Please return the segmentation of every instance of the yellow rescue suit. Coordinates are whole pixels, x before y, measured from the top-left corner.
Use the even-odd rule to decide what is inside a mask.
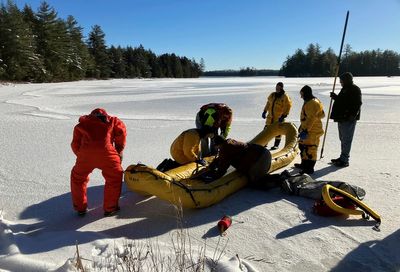
[[[199,133],[197,129],[190,129],[181,133],[174,141],[171,146],[170,151],[171,155],[174,160],[180,164],[184,164],[195,161],[199,159],[200,151],[200,137]]]
[[[282,92],[284,93],[280,95],[280,93],[274,92],[270,94],[267,100],[267,102],[265,106],[264,111],[268,113],[266,120],[266,125],[269,125],[278,121],[281,116],[285,117],[289,114],[292,104],[291,100],[287,94],[283,91]]]
[[[301,124],[298,132],[307,131],[307,138],[303,140],[299,140],[299,144],[305,147],[301,152],[301,156],[302,160],[310,160],[317,161],[317,151],[319,144],[320,138],[324,132],[321,120],[326,116],[323,109],[323,105],[316,97],[304,102],[300,116]]]

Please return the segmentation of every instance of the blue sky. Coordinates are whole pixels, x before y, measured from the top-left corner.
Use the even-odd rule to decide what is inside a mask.
[[[400,53],[400,0],[302,0],[278,0],[274,1],[262,0],[122,0],[116,1],[104,0],[47,0],[49,4],[54,7],[60,17],[65,19],[69,15],[73,15],[83,28],[85,36],[95,24],[100,25],[106,35],[107,45],[136,46],[140,44],[158,54],[173,53],[198,60],[205,59],[206,70],[235,69],[248,66],[260,69],[279,69],[288,55],[292,55],[297,48],[305,49],[309,43],[319,43],[323,52],[330,46],[337,54],[339,51],[346,12],[350,10],[350,15],[345,43],[350,44],[354,51],[378,49],[391,49]],[[41,0],[14,0],[21,9],[24,4],[29,4],[36,12]]]

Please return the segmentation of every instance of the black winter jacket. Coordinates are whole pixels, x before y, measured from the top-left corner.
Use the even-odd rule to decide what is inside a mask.
[[[362,102],[362,97],[360,88],[354,84],[343,87],[335,99],[333,105],[330,117],[332,119],[336,122],[340,122],[358,120],[360,119],[360,115]]]

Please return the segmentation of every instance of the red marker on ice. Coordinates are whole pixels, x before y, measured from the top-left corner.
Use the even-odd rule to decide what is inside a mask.
[[[226,230],[231,226],[232,222],[232,218],[230,216],[226,215],[220,219],[220,220],[217,225],[221,235],[223,235]]]

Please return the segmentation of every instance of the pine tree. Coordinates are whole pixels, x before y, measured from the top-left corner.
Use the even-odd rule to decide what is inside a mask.
[[[174,54],[172,54],[171,57],[172,65],[172,69],[173,77],[178,78],[182,78],[183,76],[183,71],[181,63],[179,58]]]
[[[124,53],[121,47],[115,48],[113,45],[109,50],[109,57],[111,61],[111,77],[116,78],[125,78],[126,76],[126,70],[125,63],[123,55]]]
[[[126,77],[128,78],[132,78],[137,77],[136,72],[136,70],[134,64],[134,49],[130,46],[128,46],[124,52],[123,56],[124,58],[125,63]]]
[[[68,74],[68,65],[70,61],[68,53],[69,41],[67,27],[64,21],[57,18],[57,12],[45,2],[42,2],[36,15],[38,17],[36,31],[37,36],[38,52],[43,58],[46,70],[46,76],[48,81],[57,81],[64,80],[65,75]]]
[[[105,41],[105,34],[99,25],[94,25],[89,35],[87,43],[88,45],[89,51],[93,58],[94,62],[94,71],[90,71],[91,76],[104,79],[109,78],[111,73],[110,62]]]
[[[151,68],[149,64],[148,63],[147,57],[147,53],[143,46],[139,44],[139,47],[135,48],[134,53],[133,59],[133,63],[136,68],[138,72],[138,76],[141,77],[148,78],[152,76],[151,73]]]
[[[186,78],[190,78],[191,76],[191,62],[187,57],[183,57],[181,58],[180,59],[183,73],[183,77]]]
[[[191,77],[195,77],[196,78],[200,76],[202,72],[201,67],[201,65],[196,62],[195,59],[192,59],[191,64],[192,69],[192,73]]]
[[[1,8],[0,15],[0,43],[2,48],[0,65],[3,78],[11,80],[27,80],[34,81],[39,79],[43,69],[41,60],[35,52],[36,46],[33,33],[29,24],[24,20],[24,16],[14,3],[10,0],[9,0],[6,6],[2,5]]]
[[[83,41],[82,29],[77,22],[73,16],[68,16],[67,21],[66,19],[67,31],[69,40],[69,44],[67,53],[68,79],[71,80],[78,80],[84,78],[89,65],[89,53],[87,47]]]
[[[336,60],[337,58],[332,48],[328,48],[328,50],[323,53],[321,58],[322,60],[322,76],[334,76],[335,74],[336,64]]]
[[[162,71],[163,75],[168,78],[172,78],[173,77],[172,66],[170,61],[170,57],[169,54],[163,54],[159,56],[159,61]]]
[[[150,67],[151,71],[151,77],[160,78],[164,77],[159,61],[156,55],[150,50],[148,52],[147,60],[148,58],[148,63]]]
[[[200,61],[200,68],[201,74],[203,74],[205,70],[205,62],[203,58],[201,58]]]
[[[382,59],[381,64],[382,65],[383,75],[388,76],[396,75],[400,75],[400,55],[397,53],[391,50],[385,50],[382,55]]]

